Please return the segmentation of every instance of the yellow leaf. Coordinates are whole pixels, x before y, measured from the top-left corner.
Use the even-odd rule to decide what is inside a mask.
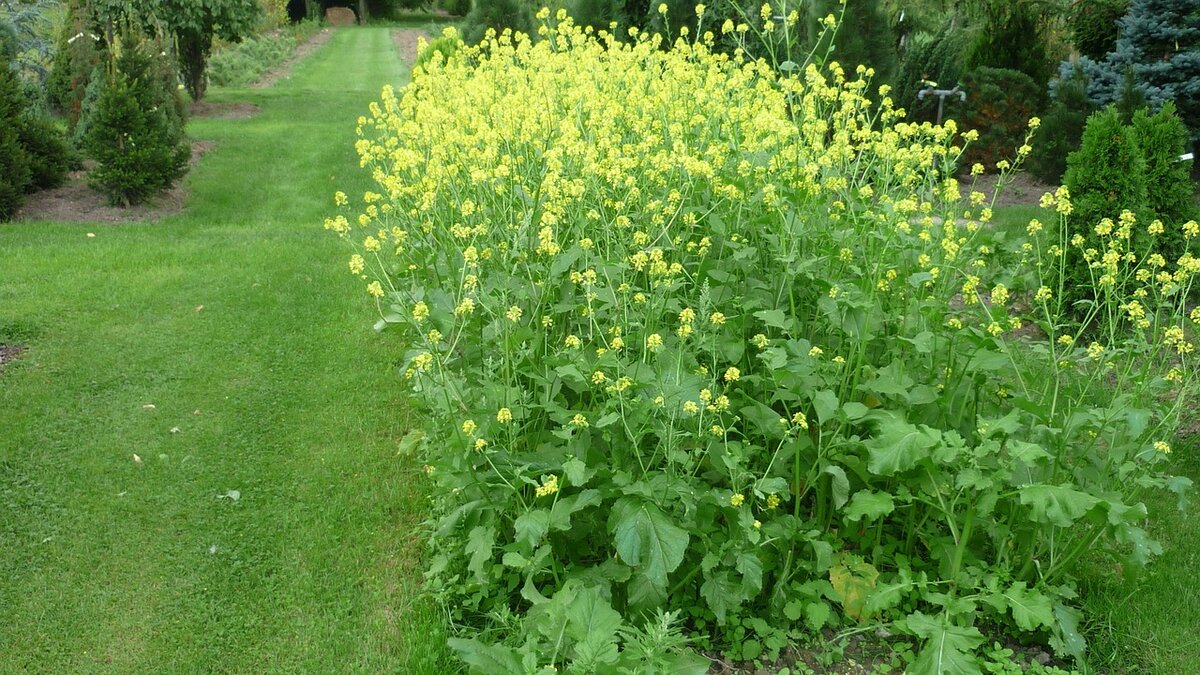
[[[869,617],[863,616],[864,604],[869,594],[875,587],[879,574],[878,570],[858,556],[843,553],[829,571],[829,578],[838,602],[842,604],[845,615],[860,622]]]

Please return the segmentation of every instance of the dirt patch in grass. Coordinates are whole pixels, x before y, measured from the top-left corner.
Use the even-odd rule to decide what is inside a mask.
[[[31,194],[17,216],[17,220],[26,220],[115,224],[139,221],[153,221],[182,212],[187,193],[181,182],[157,197],[152,202],[126,208],[111,205],[105,196],[94,190],[87,183],[87,168],[82,171],[71,172],[63,186]],[[203,155],[217,145],[214,140],[193,141],[190,166],[194,167]]]
[[[397,49],[405,63],[410,64],[415,63],[418,53],[418,39],[421,37],[430,37],[426,31],[419,29],[398,29],[393,31],[393,39],[396,45]]]
[[[289,78],[296,64],[317,50],[332,38],[333,31],[327,28],[316,33],[307,41],[297,47],[294,54],[289,58],[263,75],[258,81],[251,85],[252,88],[261,89],[268,88],[275,85],[280,81]]]
[[[260,112],[260,108],[253,104],[241,102],[221,103],[216,103],[205,101],[191,103],[190,110],[190,116],[196,118],[219,119],[247,119],[255,116]]]
[[[6,364],[17,359],[24,350],[24,346],[18,345],[0,344],[0,375],[2,375]]]
[[[1043,193],[1053,193],[1058,186],[1043,183],[1027,173],[1022,172],[1008,176],[1005,181],[995,202],[994,206],[1000,207],[1013,206],[1038,206]],[[964,193],[970,189],[984,193],[988,201],[992,199],[1000,176],[992,173],[974,178],[967,176],[960,178],[960,183],[963,187]],[[970,187],[972,179],[975,181],[974,188]]]

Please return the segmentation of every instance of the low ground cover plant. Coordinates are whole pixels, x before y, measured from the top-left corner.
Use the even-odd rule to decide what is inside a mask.
[[[209,61],[209,78],[212,84],[220,86],[242,86],[258,80],[266,72],[292,55],[297,45],[309,39],[319,28],[318,22],[307,20],[292,26],[247,38],[237,43],[219,46]]]
[[[1188,482],[1162,472],[1183,402],[1195,392],[1193,336],[1200,313],[1184,314],[1183,302],[1200,262],[1189,256],[1160,265],[1152,257],[1156,229],[1127,212],[1096,223],[1098,313],[1086,327],[1069,319],[1060,283],[1070,241],[1066,189],[1044,198],[1060,222],[1030,222],[1024,240],[1001,242],[988,229],[991,207],[954,178],[957,128],[905,123],[865,69],[758,61],[710,51],[711,31],[735,38],[753,30],[733,22],[708,27],[699,6],[699,29],[664,48],[659,37],[587,33],[543,10],[539,41],[508,33],[428,59],[401,93],[388,88],[358,124],[361,164],[377,185],[360,197],[335,196],[342,211],[324,224],[357,247],[348,267],[380,305],[379,326],[401,329],[410,341],[400,371],[427,421],[410,439],[433,482],[428,581],[455,624],[473,632],[450,643],[474,672],[706,672],[701,650],[718,650],[735,659],[773,661],[785,645],[832,628],[854,633],[882,625],[916,642],[910,673],[977,673],[990,636],[1006,632],[1044,640],[1065,658],[1084,656],[1071,569],[1083,554],[1102,552],[1133,571],[1160,550],[1144,529],[1144,490],[1185,490]],[[774,24],[763,10],[765,38],[785,40],[792,23]]]

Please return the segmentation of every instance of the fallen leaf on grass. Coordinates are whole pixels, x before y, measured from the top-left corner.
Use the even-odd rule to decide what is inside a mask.
[[[137,454],[135,452],[132,456],[133,461],[137,464],[141,465],[143,462],[142,458]]]
[[[94,238],[96,237],[95,233],[88,232],[86,236],[89,238]]]
[[[202,311],[204,309],[204,305],[198,305],[195,311],[198,312]]]
[[[156,409],[155,405],[151,403],[148,403],[143,405],[143,409],[147,409],[149,410]]]
[[[229,499],[234,502],[240,501],[240,490],[227,490],[225,494],[215,496],[218,499]]]
[[[181,430],[180,427],[176,426],[177,427],[173,427],[170,429],[170,433],[175,434],[180,433]]]

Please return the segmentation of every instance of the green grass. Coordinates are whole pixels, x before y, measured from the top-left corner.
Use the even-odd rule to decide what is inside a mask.
[[[330,43],[297,67],[292,78],[267,91],[213,90],[213,100],[249,100],[263,110],[250,120],[195,120],[190,135],[218,143],[186,180],[191,193],[185,214],[161,222],[120,225],[21,223],[0,225],[0,342],[21,342],[29,348],[0,378],[0,670],[49,672],[440,672],[445,658],[443,619],[429,603],[417,599],[420,548],[415,528],[425,511],[420,482],[397,446],[409,422],[394,369],[398,345],[371,330],[373,308],[359,282],[346,271],[347,250],[320,226],[334,190],[359,191],[365,187],[353,148],[354,121],[385,83],[400,84],[408,77],[386,28],[340,29]],[[240,490],[238,501],[218,497]]]

